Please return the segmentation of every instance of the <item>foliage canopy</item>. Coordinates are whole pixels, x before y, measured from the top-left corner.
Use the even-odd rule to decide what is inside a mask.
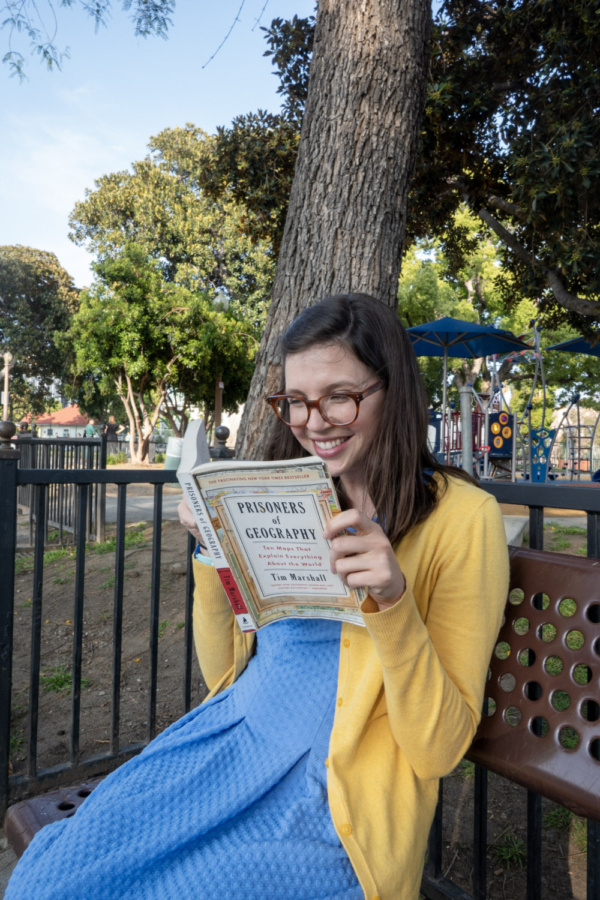
[[[71,277],[60,264],[53,253],[23,246],[0,246],[0,356],[9,350],[14,358],[11,369],[10,393],[13,418],[18,419],[30,412],[38,413],[43,411],[67,376],[68,362],[55,337],[66,330],[78,305],[78,295]]]
[[[86,200],[77,203],[70,217],[71,237],[77,244],[84,245],[102,261],[120,254],[127,243],[136,243],[157,263],[166,282],[180,284],[194,291],[214,293],[224,289],[233,306],[262,319],[273,276],[274,260],[272,250],[265,241],[251,239],[246,233],[247,210],[228,195],[214,201],[207,196],[201,185],[203,169],[217,166],[213,150],[213,139],[192,124],[181,128],[166,129],[150,141],[150,153],[144,160],[133,163],[132,170],[103,175],[95,183],[95,189],[86,191]]]
[[[171,417],[185,415],[191,404],[212,410],[216,380],[226,373],[223,408],[233,411],[245,397],[252,372],[252,362],[257,340],[245,321],[241,322],[236,315],[215,305],[211,297],[165,281],[158,263],[149,259],[144,248],[128,243],[117,257],[108,257],[95,265],[97,280],[91,289],[82,292],[80,308],[74,317],[66,342],[73,347],[74,371],[79,377],[82,405],[86,406],[86,395],[93,396],[99,383],[104,391],[116,390],[127,414],[132,442],[137,438],[139,458],[144,459],[151,433],[163,410]]]
[[[596,149],[600,146],[600,18],[597,0],[445,0],[434,18],[430,80],[419,155],[410,198],[407,245],[418,238],[439,238],[443,243],[450,270],[457,275],[472,248],[467,232],[456,224],[455,214],[462,202],[489,227],[500,241],[503,270],[508,273],[502,288],[506,302],[517,303],[525,296],[535,302],[544,321],[553,327],[565,322],[585,333],[595,335],[600,309],[600,157]],[[260,133],[252,116],[240,117],[231,129],[221,129],[216,143],[236,151],[220,155],[219,181],[210,187],[215,197],[234,186],[251,194],[258,217],[281,230],[289,197],[296,147],[288,126],[299,124],[309,76],[307,58],[314,22],[310,19],[295,19],[284,25],[277,19],[266,34],[279,75],[285,108],[293,109],[293,114],[268,121],[271,128],[281,128],[280,178],[275,182],[261,162]],[[268,142],[276,142],[272,130]]]

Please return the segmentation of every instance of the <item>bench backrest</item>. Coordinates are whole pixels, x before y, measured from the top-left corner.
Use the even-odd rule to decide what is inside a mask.
[[[505,616],[492,659],[486,691],[482,721],[468,754],[469,759],[558,803],[585,817],[600,821],[600,561],[525,549],[512,550],[510,590]]]

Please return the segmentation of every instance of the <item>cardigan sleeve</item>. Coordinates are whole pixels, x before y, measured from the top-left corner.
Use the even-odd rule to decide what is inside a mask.
[[[446,774],[457,765],[472,741],[481,715],[484,690],[489,663],[505,606],[508,586],[508,556],[502,516],[495,499],[481,492],[479,502],[442,514],[436,527],[431,530],[428,559],[421,562],[434,568],[428,573],[433,586],[424,614],[419,611],[412,585],[408,584],[404,595],[393,607],[381,612],[363,614],[366,626],[374,642],[382,667],[387,711],[392,735],[419,778],[437,778]]]
[[[193,627],[196,650],[201,670],[211,696],[227,687],[237,679],[246,666],[254,645],[254,635],[250,633],[242,633],[237,624],[228,600],[223,589],[216,569],[194,559],[193,564],[195,586],[193,612]]]

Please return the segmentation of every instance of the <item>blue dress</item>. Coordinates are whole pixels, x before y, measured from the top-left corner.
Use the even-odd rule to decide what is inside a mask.
[[[141,754],[104,779],[73,818],[48,826],[38,833],[13,873],[4,900],[206,900],[362,900],[363,894],[349,860],[335,832],[328,807],[325,764],[335,710],[340,624],[332,621],[291,619],[270,625],[257,634],[257,651],[235,684],[185,716],[156,738]]]

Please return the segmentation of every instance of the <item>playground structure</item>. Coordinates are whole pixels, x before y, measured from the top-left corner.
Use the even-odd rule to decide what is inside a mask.
[[[546,387],[539,327],[532,322],[532,332],[528,340],[530,349],[491,358],[489,368],[491,379],[489,391],[479,395],[471,385],[472,452],[474,472],[483,480],[523,480],[542,483],[559,479],[567,482],[589,480],[600,468],[600,413],[591,418],[589,409],[583,414],[580,393],[573,394],[566,409],[551,424],[546,403]],[[431,442],[440,459],[451,465],[461,466],[463,461],[461,412],[452,401],[446,415],[436,414],[435,445]],[[519,417],[511,408],[499,376],[502,361],[518,359],[534,364],[531,392],[524,411]],[[540,389],[542,393],[542,424],[537,428],[532,425],[533,398]]]

